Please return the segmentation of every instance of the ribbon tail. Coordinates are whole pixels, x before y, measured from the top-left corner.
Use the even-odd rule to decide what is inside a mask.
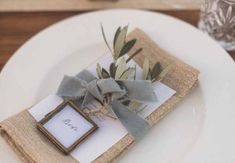
[[[129,109],[124,105],[118,101],[116,100],[115,99],[112,103],[112,109],[113,111],[119,119],[120,121],[127,130],[137,141],[141,139],[147,132],[150,128],[150,126],[147,121],[139,116],[134,112]]]

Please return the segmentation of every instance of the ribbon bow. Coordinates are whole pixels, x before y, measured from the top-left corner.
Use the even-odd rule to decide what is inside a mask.
[[[123,104],[120,100],[121,99],[133,100],[141,102],[153,102],[157,100],[156,94],[154,92],[152,88],[151,82],[146,80],[115,80],[112,78],[102,79],[98,79],[87,70],[84,70],[77,75],[72,77],[70,76],[65,76],[60,85],[57,92],[57,95],[75,100],[81,100],[81,108],[84,109],[87,105],[91,103],[98,100],[102,102],[107,94],[111,95],[112,99],[109,104],[109,108],[115,115],[120,121],[127,130],[135,139],[139,139],[143,137],[148,130],[149,130],[150,126],[146,121],[133,111]]]

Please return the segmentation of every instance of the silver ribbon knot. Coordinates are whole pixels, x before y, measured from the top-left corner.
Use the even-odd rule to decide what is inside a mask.
[[[141,102],[153,102],[158,101],[155,92],[154,92],[150,81],[144,80],[115,80],[112,78],[102,79],[98,79],[94,76],[87,70],[84,70],[77,75],[72,77],[70,76],[65,76],[60,85],[56,94],[64,98],[68,98],[79,101],[82,109],[86,108],[88,104],[98,100],[102,103],[105,97],[109,94],[112,99],[109,104],[109,108],[115,115],[120,121],[130,134],[137,140],[143,137],[148,130],[150,129],[150,125],[146,121],[133,111],[123,104],[122,104],[121,100],[125,99],[126,100],[133,100]]]

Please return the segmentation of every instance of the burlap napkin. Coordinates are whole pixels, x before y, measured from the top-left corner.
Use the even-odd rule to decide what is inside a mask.
[[[133,50],[134,51],[140,47],[142,47],[145,49],[138,55],[133,59],[142,67],[144,56],[150,59],[151,67],[157,61],[161,62],[164,67],[172,63],[172,68],[162,82],[176,91],[177,93],[146,118],[149,123],[153,125],[171,111],[178,102],[181,101],[184,96],[187,95],[197,82],[198,78],[199,71],[187,64],[181,61],[160,48],[143,32],[138,29],[136,29],[128,35],[128,39],[137,38],[138,41]],[[36,121],[30,114],[26,109],[20,113],[1,122],[0,127],[1,134],[10,145],[19,155],[23,162],[30,162],[45,163],[49,162],[54,163],[54,162],[59,163],[69,162],[73,163],[78,162],[71,156],[65,156],[52,145],[36,128]],[[126,136],[104,153],[97,158],[94,162],[98,162],[102,163],[111,162],[115,160],[121,154],[131,147],[134,142],[134,138],[128,133]]]

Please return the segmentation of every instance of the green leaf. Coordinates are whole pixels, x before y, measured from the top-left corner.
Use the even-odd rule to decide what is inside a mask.
[[[122,102],[122,104],[128,106],[131,101],[130,100],[126,100]]]
[[[136,71],[137,67],[135,64],[134,70],[135,68],[134,79],[135,81],[136,79],[136,75],[137,69]]]
[[[105,42],[108,48],[112,55],[112,52],[113,54],[112,50],[109,45],[106,38],[104,30],[102,23],[101,25],[102,35]]]
[[[158,76],[161,72],[162,71],[162,67],[160,63],[158,61],[154,66],[151,73],[151,78],[153,79],[158,77]]]
[[[115,76],[115,79],[119,79],[123,73],[127,68],[127,66],[126,62],[124,58],[122,58],[119,62],[119,64],[118,64]]]
[[[130,51],[135,44],[136,43],[136,39],[131,39],[133,40],[128,41],[123,47],[121,50],[120,55],[119,53],[119,57],[123,56],[124,55]]]
[[[149,61],[146,57],[143,64],[143,72],[142,79],[145,80],[148,78],[149,70]]]
[[[117,37],[114,48],[114,58],[116,59],[120,58],[119,57],[120,52],[124,45],[125,41],[128,28],[128,26],[125,26],[121,31],[119,35]]]
[[[146,80],[152,80],[151,73],[151,69],[149,67],[149,70]]]
[[[113,78],[115,78],[115,75],[117,67],[116,68],[115,63],[111,63],[109,68],[110,76]]]
[[[117,38],[119,35],[121,31],[121,25],[120,28],[119,26],[117,30],[116,30],[113,42],[113,49],[115,46]]]
[[[102,78],[102,70],[100,64],[98,62],[96,69],[97,74],[100,79]]]
[[[168,65],[167,67],[163,69],[161,73],[159,75],[158,80],[161,80],[165,77],[172,67],[172,65]]]
[[[125,80],[126,80],[134,76],[135,70],[135,68],[129,68],[125,71],[124,71],[120,78],[120,79]]]
[[[144,49],[142,48],[140,48],[137,50],[130,56],[129,57],[126,61],[127,63],[134,57]]]
[[[108,72],[103,68],[102,69],[102,77],[105,78],[109,78],[110,76]]]

